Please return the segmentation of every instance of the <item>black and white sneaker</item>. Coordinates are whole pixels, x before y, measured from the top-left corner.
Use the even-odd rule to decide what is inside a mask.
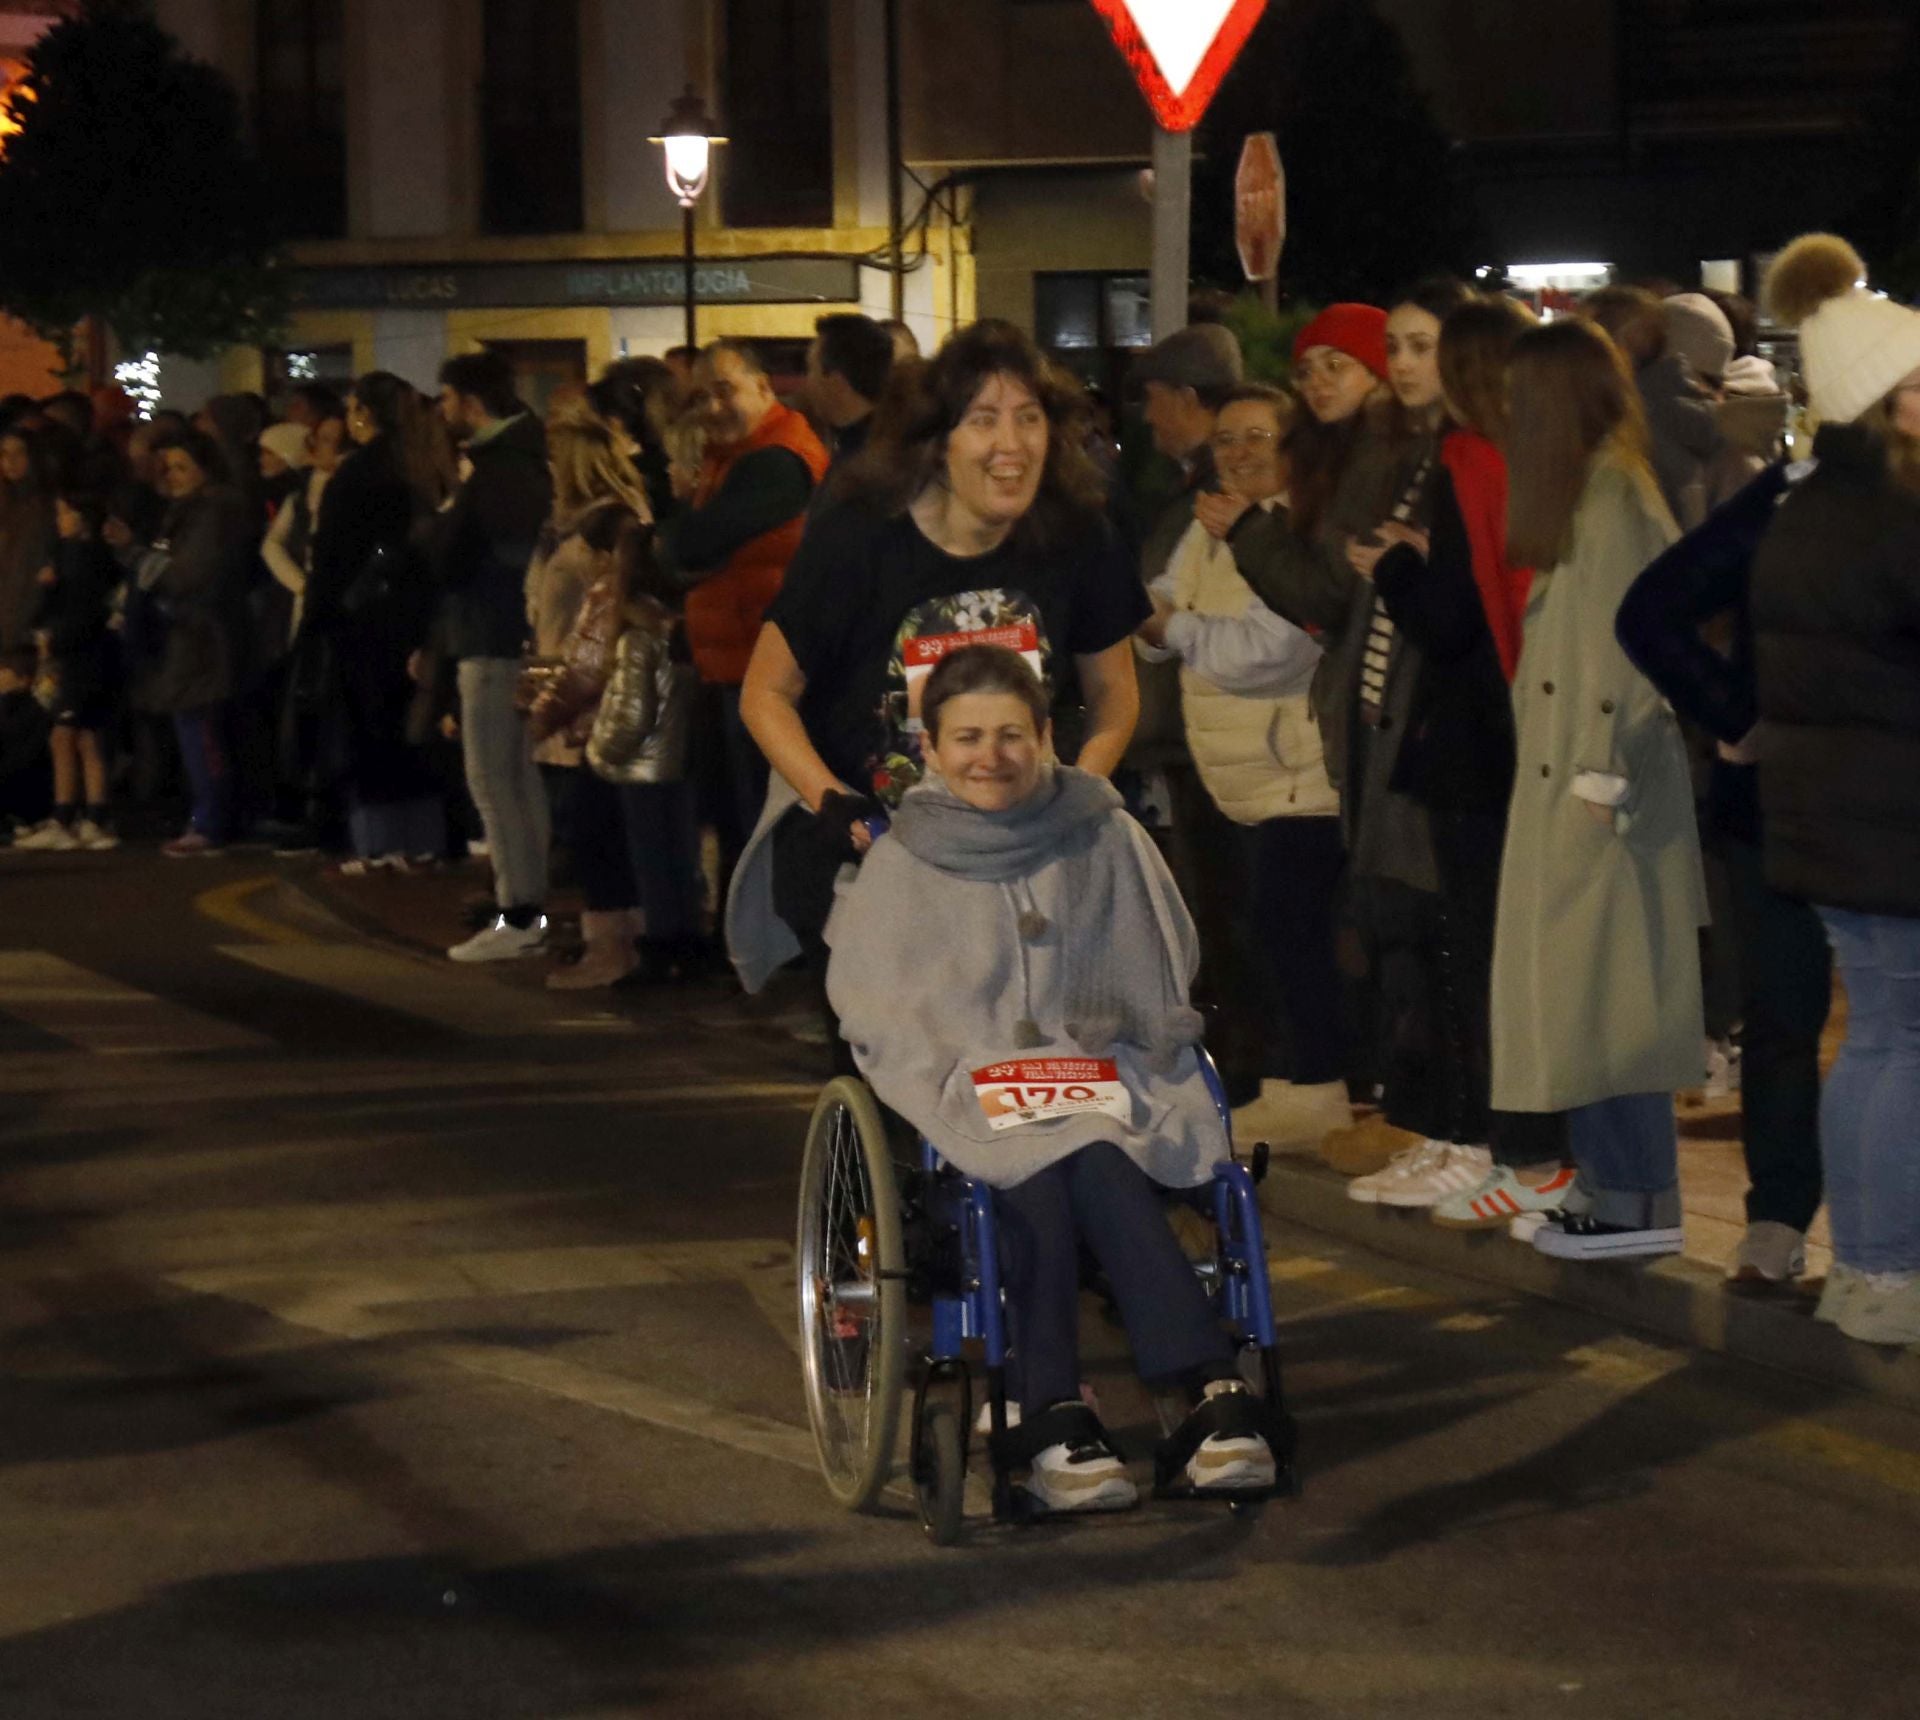
[[[1567,1214],[1546,1220],[1531,1238],[1535,1250],[1554,1258],[1572,1260],[1598,1260],[1648,1258],[1681,1253],[1684,1238],[1682,1227],[1630,1227],[1605,1223],[1588,1214]]]
[[[1025,1488],[1035,1501],[1050,1512],[1118,1511],[1131,1508],[1138,1503],[1138,1490],[1121,1458],[1103,1440],[1051,1446],[1034,1455]]]

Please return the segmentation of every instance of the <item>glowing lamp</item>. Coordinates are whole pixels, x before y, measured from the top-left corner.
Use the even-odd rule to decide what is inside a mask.
[[[668,187],[683,208],[691,209],[701,197],[709,181],[712,149],[729,141],[718,130],[698,93],[690,84],[674,103],[659,132],[648,141],[663,146]]]

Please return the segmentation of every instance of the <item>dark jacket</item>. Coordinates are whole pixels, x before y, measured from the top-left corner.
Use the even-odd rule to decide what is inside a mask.
[[[42,590],[34,630],[48,634],[48,652],[57,667],[61,708],[80,709],[93,705],[109,688],[115,660],[114,640],[110,629],[113,595],[122,575],[109,550],[94,538],[58,539],[53,559],[56,583]]]
[[[1779,463],[1766,469],[1695,530],[1654,561],[1637,579],[1620,608],[1615,631],[1625,652],[1681,716],[1715,740],[1731,744],[1747,738],[1758,718],[1750,597],[1750,569],[1789,482],[1789,467]],[[1742,841],[1758,844],[1762,834],[1757,768],[1714,759],[1708,800],[1715,825]],[[1703,636],[1702,627],[1720,615],[1731,618],[1730,650],[1720,651]]]
[[[1881,445],[1861,426],[1831,425],[1818,432],[1815,471],[1780,504],[1754,563],[1750,597],[1760,713],[1760,780],[1768,880],[1776,889],[1818,904],[1878,914],[1920,916],[1920,497],[1893,480]]]
[[[448,620],[450,647],[457,659],[521,657],[527,634],[524,585],[528,564],[552,506],[544,429],[531,412],[521,411],[484,442],[469,447],[473,473],[456,495],[438,547],[437,578],[449,597]]]
[[[322,493],[308,587],[308,610],[301,637],[303,683],[320,690],[324,725],[317,748],[322,777],[342,774],[359,800],[377,805],[411,799],[432,792],[432,779],[423,759],[405,740],[414,691],[407,660],[427,639],[438,594],[413,536],[417,506],[390,439],[381,436],[347,457]]]
[[[1471,546],[1450,471],[1436,462],[1430,495],[1429,555],[1425,561],[1408,545],[1389,550],[1375,566],[1375,587],[1397,630],[1418,652],[1418,668],[1391,785],[1436,809],[1504,814],[1513,786],[1515,739],[1512,700],[1473,570]]]
[[[161,713],[190,712],[227,701],[237,689],[244,648],[245,599],[260,536],[257,522],[243,496],[222,485],[210,485],[194,496],[174,503],[162,524],[162,535],[150,546],[133,545],[121,557],[134,573],[139,596],[135,607],[151,612],[152,622],[137,630],[146,648],[132,666],[134,698],[140,708]]]

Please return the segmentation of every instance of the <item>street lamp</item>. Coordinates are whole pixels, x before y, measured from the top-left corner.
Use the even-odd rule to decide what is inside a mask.
[[[689,347],[697,346],[696,332],[695,247],[695,209],[709,181],[712,149],[729,141],[717,132],[717,126],[691,83],[675,101],[652,143],[663,146],[668,187],[683,209],[685,340]]]

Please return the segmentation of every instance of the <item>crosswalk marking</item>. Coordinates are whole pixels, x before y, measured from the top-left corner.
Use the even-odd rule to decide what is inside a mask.
[[[516,1037],[557,1027],[578,1032],[584,1015],[575,1007],[562,1019],[541,1008],[545,1001],[476,973],[353,944],[222,945],[218,953],[285,979],[316,986],[376,1007],[476,1037]],[[591,1017],[608,1034],[638,1031],[620,1016]]]
[[[259,1049],[273,1042],[261,1033],[129,986],[43,951],[0,950],[0,1013],[93,1054],[130,1056]]]

